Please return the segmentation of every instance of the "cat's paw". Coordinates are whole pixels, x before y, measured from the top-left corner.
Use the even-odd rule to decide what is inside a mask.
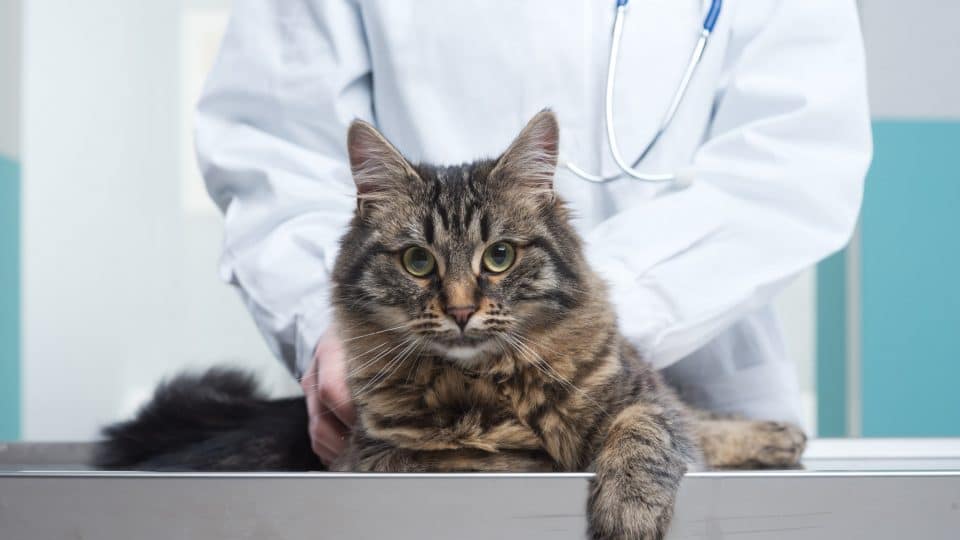
[[[754,442],[750,445],[754,450],[751,460],[754,466],[762,468],[790,468],[799,466],[801,457],[805,449],[807,437],[799,427],[789,423],[769,421],[765,422],[753,422],[751,433]]]
[[[800,464],[800,460],[806,445],[806,436],[800,428],[792,424],[782,422],[749,420],[729,417],[723,418],[711,417],[700,422],[697,427],[700,449],[706,465],[710,468],[725,469],[797,468]]]
[[[664,504],[642,498],[626,497],[624,493],[618,493],[613,486],[601,485],[594,480],[591,484],[591,491],[588,503],[588,538],[595,540],[659,540],[664,538],[672,516],[672,500]],[[659,490],[653,488],[654,493]]]

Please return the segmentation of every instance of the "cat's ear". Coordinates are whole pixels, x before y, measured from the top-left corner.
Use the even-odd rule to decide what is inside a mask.
[[[534,116],[498,160],[490,176],[500,179],[509,186],[518,188],[532,194],[553,197],[553,182],[558,160],[559,146],[559,127],[555,114],[546,108]]]
[[[362,216],[365,209],[392,198],[402,189],[404,184],[417,174],[403,156],[370,124],[361,120],[354,120],[350,126],[347,138],[347,145],[352,174],[357,188],[357,208]]]

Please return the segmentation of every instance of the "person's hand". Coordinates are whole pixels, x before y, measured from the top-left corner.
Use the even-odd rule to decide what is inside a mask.
[[[335,328],[331,327],[321,338],[317,346],[310,366],[300,381],[305,395],[309,419],[308,427],[313,450],[327,466],[345,450],[350,429],[355,421],[355,411],[346,384],[344,351]]]

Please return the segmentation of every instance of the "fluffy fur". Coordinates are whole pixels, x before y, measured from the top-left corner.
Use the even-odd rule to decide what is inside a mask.
[[[201,375],[181,375],[159,386],[150,402],[142,408],[134,419],[113,425],[104,430],[106,441],[97,446],[93,464],[99,468],[119,469],[235,471],[250,470],[315,470],[320,468],[320,462],[314,454],[306,431],[307,415],[303,398],[269,400],[258,390],[252,377],[236,370],[213,369]]]
[[[358,210],[344,238],[334,272],[333,304],[346,351],[349,388],[359,416],[347,451],[333,470],[393,472],[468,471],[596,471],[589,498],[590,535],[595,538],[661,538],[667,531],[679,482],[691,463],[722,467],[795,466],[804,447],[804,435],[794,426],[721,417],[688,409],[619,333],[605,286],[589,266],[565,205],[551,189],[560,134],[552,112],[537,114],[500,158],[451,167],[409,164],[371,125],[355,121],[347,140],[358,191]],[[318,468],[308,446],[304,405],[292,400],[268,402],[254,392],[250,381],[235,374],[215,372],[200,378],[182,378],[162,387],[137,419],[108,429],[99,464],[114,467],[207,469]],[[427,250],[435,263],[431,271],[419,278],[405,267],[403,254],[411,248]],[[486,250],[505,241],[516,255],[507,269],[496,273],[484,262]]]

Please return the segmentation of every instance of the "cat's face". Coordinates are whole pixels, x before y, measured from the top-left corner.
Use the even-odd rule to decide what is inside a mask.
[[[579,243],[568,221],[566,209],[551,191],[557,156],[557,123],[552,113],[544,112],[535,117],[500,159],[447,168],[409,165],[369,124],[355,123],[351,128],[348,144],[359,195],[357,214],[343,243],[335,275],[337,302],[362,318],[408,339],[411,347],[472,366],[505,350],[523,350],[531,333],[575,308],[582,294],[580,272],[583,263]]]

